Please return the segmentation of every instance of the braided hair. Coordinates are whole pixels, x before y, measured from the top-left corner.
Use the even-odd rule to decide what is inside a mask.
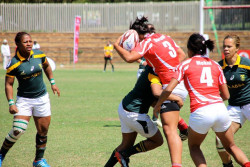
[[[129,29],[133,29],[133,30],[137,31],[138,34],[142,34],[143,35],[147,33],[149,33],[148,25],[147,24],[148,20],[147,18],[143,16],[143,17],[139,19],[137,16],[136,20],[132,23],[131,22]]]
[[[211,39],[205,40],[205,39],[202,35],[198,33],[195,33],[191,35],[188,40],[187,47],[190,51],[192,51],[194,55],[198,54],[201,55],[205,55],[206,53],[206,49],[210,49],[208,50],[213,51],[214,47],[214,41],[210,40]]]

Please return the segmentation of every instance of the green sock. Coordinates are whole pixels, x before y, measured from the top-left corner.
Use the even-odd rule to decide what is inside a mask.
[[[105,165],[104,167],[113,167],[118,161],[116,157],[115,158],[115,154],[116,150],[114,150],[109,159]]]

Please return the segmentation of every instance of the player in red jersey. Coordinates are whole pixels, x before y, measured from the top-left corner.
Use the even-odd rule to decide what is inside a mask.
[[[147,20],[144,16],[140,19],[137,18],[131,27],[137,31],[139,35],[140,40],[144,40],[138,45],[130,52],[127,51],[119,46],[120,37],[114,45],[114,46],[119,55],[127,62],[131,63],[143,57],[145,58],[148,65],[152,67],[154,71],[159,77],[164,89],[170,81],[176,67],[180,62],[184,60],[186,56],[182,49],[168,36],[160,34],[153,33],[149,35],[143,34],[146,30],[146,25]],[[177,167],[181,166],[182,143],[177,132],[177,127],[179,120],[179,114],[180,108],[176,102],[172,101],[165,101],[162,107],[161,114],[161,119],[165,136],[168,142],[169,150],[171,158],[172,166]],[[172,94],[179,95],[184,101],[187,95],[187,92],[184,85],[180,85],[175,90]]]
[[[206,167],[206,162],[200,147],[201,144],[205,138],[210,128],[212,128],[221,140],[225,148],[235,159],[240,165],[245,166],[250,165],[246,156],[234,143],[233,135],[231,125],[231,123],[228,112],[223,101],[229,99],[229,93],[223,72],[219,64],[205,56],[207,47],[211,51],[214,47],[214,42],[210,40],[206,41],[202,35],[198,34],[192,34],[189,39],[187,46],[190,59],[186,60],[179,65],[173,77],[167,87],[162,93],[154,109],[154,115],[157,116],[157,112],[161,109],[161,105],[179,83],[183,80],[190,96],[190,106],[191,112],[189,120],[189,128],[188,143],[191,156],[196,166],[201,167]]]

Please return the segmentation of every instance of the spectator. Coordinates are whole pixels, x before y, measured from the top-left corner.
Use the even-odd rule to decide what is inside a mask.
[[[40,50],[40,46],[35,39],[34,42],[32,49],[35,49]]]
[[[8,41],[5,39],[4,38],[3,43],[1,46],[1,54],[3,58],[3,69],[6,69],[6,67],[9,62],[11,58],[10,48],[8,44]]]

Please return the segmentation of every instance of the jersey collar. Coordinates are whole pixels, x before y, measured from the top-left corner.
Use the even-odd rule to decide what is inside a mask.
[[[18,52],[20,51],[17,51],[17,55],[20,60],[23,61],[27,59],[23,57],[22,57],[20,53]],[[34,54],[33,50],[31,50],[30,55],[33,55]]]
[[[237,67],[240,63],[241,58],[237,53],[237,58],[235,63],[234,66],[237,65]],[[228,67],[228,65],[225,58],[224,57],[223,64],[223,70],[227,65]]]

